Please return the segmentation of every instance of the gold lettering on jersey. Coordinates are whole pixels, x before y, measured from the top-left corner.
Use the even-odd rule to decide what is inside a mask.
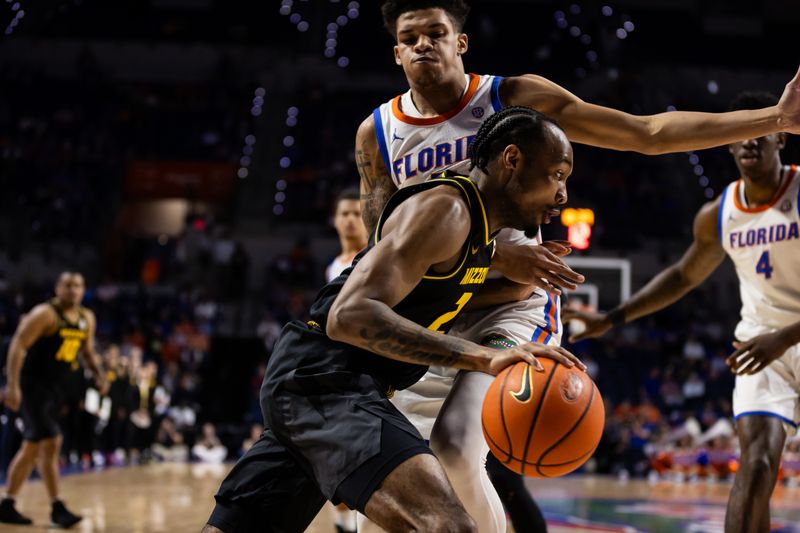
[[[489,269],[489,267],[469,267],[464,276],[460,282],[461,285],[476,284],[481,284],[485,282]]]
[[[56,360],[71,363],[75,362],[78,352],[87,336],[86,332],[67,329],[62,329],[59,333],[63,340],[61,345],[56,355]]]

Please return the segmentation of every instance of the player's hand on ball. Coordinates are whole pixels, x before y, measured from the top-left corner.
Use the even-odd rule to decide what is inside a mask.
[[[607,313],[601,313],[582,311],[576,309],[566,308],[562,314],[562,320],[564,323],[576,321],[584,325],[584,329],[575,332],[569,338],[570,342],[577,342],[589,338],[600,337],[613,327]]]
[[[493,265],[508,278],[518,283],[535,286],[550,292],[561,294],[561,287],[572,290],[576,289],[578,284],[583,283],[585,278],[571,269],[560,257],[570,254],[572,250],[569,241],[547,241],[540,245],[535,246],[527,245],[499,244],[496,254],[498,261],[493,261]]]
[[[524,361],[532,365],[534,369],[540,372],[544,372],[544,368],[536,357],[545,357],[553,360],[569,368],[575,366],[582,370],[586,371],[586,366],[573,354],[567,350],[559,346],[550,346],[532,342],[510,348],[494,350],[486,372],[492,375],[496,375],[506,367],[519,361]]]
[[[735,375],[752,375],[762,370],[773,361],[781,356],[791,345],[783,337],[780,331],[762,335],[745,342],[733,342],[735,350],[725,361]]]
[[[5,405],[11,410],[15,412],[20,410],[22,396],[21,389],[18,385],[14,386],[10,385],[6,387],[5,398]]]

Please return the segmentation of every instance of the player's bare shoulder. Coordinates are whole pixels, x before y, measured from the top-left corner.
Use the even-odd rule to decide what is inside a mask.
[[[721,205],[721,196],[704,204],[697,213],[695,217],[693,229],[696,239],[706,241],[714,241],[719,242],[718,223],[719,210]]]
[[[445,248],[459,249],[470,232],[471,222],[471,216],[469,206],[455,187],[439,186],[415,194],[407,200],[400,204],[384,226],[387,233],[396,228],[406,235],[414,235],[418,243],[424,241],[437,242]]]

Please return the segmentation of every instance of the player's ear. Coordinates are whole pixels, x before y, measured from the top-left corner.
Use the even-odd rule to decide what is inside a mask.
[[[400,66],[402,66],[402,62],[400,57],[399,48],[396,44],[393,48],[395,63]]]
[[[787,141],[787,134],[783,132],[781,132],[777,134],[776,144],[778,149],[778,150],[782,150],[785,146]]]
[[[512,172],[521,168],[522,162],[522,155],[518,146],[514,144],[509,144],[504,150],[501,156],[501,159],[503,168]]]
[[[466,53],[468,49],[468,38],[467,34],[463,33],[459,33],[457,39],[457,55],[462,55]]]

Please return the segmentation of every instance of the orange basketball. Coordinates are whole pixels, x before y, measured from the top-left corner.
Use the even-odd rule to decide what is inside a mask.
[[[519,362],[506,368],[496,376],[484,399],[482,410],[482,425],[485,438],[492,452],[499,461],[513,471],[532,477],[558,477],[577,469],[591,457],[601,438],[605,419],[603,400],[595,384],[585,372],[574,368],[568,368],[548,358],[539,358],[546,371],[540,373],[527,363]]]

